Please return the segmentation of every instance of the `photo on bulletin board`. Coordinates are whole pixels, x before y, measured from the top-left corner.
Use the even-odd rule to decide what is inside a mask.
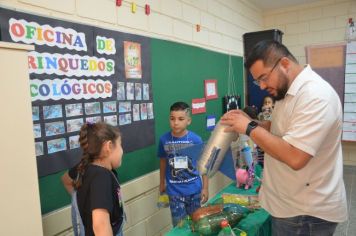
[[[217,80],[204,80],[204,85],[205,99],[207,100],[216,99],[218,98],[217,87]]]

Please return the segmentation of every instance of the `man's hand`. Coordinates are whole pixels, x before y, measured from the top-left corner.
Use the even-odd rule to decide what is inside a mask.
[[[247,114],[240,110],[231,110],[223,115],[221,119],[221,124],[229,126],[224,130],[227,132],[235,132],[243,134],[245,134],[248,124],[251,120],[251,119]]]

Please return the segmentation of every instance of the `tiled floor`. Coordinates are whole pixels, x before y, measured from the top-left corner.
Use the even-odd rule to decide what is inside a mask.
[[[344,166],[344,180],[346,189],[347,199],[348,204],[349,218],[346,222],[339,224],[334,235],[335,236],[356,236],[356,166]]]

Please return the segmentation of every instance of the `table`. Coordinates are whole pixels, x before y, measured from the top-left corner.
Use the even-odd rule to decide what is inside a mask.
[[[261,209],[257,210],[254,212],[250,213],[238,223],[235,227],[236,227],[246,232],[248,236],[267,236],[271,235],[271,221],[270,216],[268,212],[261,208]],[[234,182],[223,189],[215,196],[208,201],[213,203],[216,199],[220,198],[223,193],[242,194],[256,194],[255,190],[258,185],[257,181],[254,183],[254,187],[248,190],[240,189],[236,187],[236,183]],[[199,233],[192,233],[188,225],[184,225],[181,227],[176,227],[169,231],[165,236],[199,236]]]

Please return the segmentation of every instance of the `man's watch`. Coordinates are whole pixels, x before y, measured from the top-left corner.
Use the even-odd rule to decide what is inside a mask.
[[[245,133],[246,133],[247,136],[250,136],[251,131],[257,127],[258,125],[259,124],[255,121],[251,121],[248,125]]]

